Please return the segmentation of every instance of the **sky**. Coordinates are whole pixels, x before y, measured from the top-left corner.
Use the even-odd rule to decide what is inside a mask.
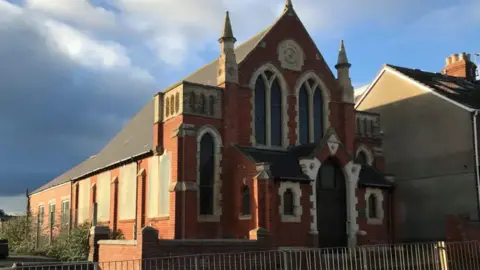
[[[229,9],[235,36],[240,43],[267,27],[281,14],[285,0],[37,0],[0,0],[0,208],[10,212],[25,211],[25,190],[37,188],[100,150],[153,95],[217,57],[219,53],[218,39],[221,31],[225,11]],[[456,52],[480,53],[480,0],[451,1],[447,0],[292,0],[295,9],[333,71],[340,40],[344,40],[349,59],[352,64],[351,78],[355,88],[370,82],[385,63],[438,72],[444,66],[446,57]]]

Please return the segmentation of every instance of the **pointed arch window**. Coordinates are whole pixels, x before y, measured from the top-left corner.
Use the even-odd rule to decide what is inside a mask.
[[[172,96],[174,95],[170,96],[170,113],[173,115],[175,113],[174,109],[175,111],[174,106],[174,96]]]
[[[292,190],[293,189],[287,188],[289,189],[286,189],[283,195],[284,203],[283,201],[284,205],[283,214],[286,215],[294,215],[294,194]]]
[[[284,92],[282,88],[280,79],[276,73],[271,70],[265,70],[256,77],[254,89],[254,107],[253,118],[255,122],[254,125],[254,144],[259,145],[281,147],[284,145],[284,137],[286,130],[284,130],[285,122],[285,111],[284,105],[285,101]]]
[[[271,108],[271,115],[270,113],[271,121],[270,126],[271,146],[282,146],[282,95],[279,83],[278,84],[278,79],[275,79],[272,84],[270,91]]]
[[[214,195],[214,188],[215,166],[215,149],[214,140],[211,134],[205,133],[202,137],[200,143],[200,149],[199,172],[200,176],[199,183],[199,210],[201,215],[213,215]]]
[[[321,140],[323,133],[323,127],[324,123],[323,114],[323,100],[320,88],[317,86],[314,91],[313,100],[313,111],[314,117],[313,115],[314,122],[313,126],[314,130],[314,136],[313,141],[316,142]]]
[[[255,135],[256,143],[262,145],[266,145],[266,127],[267,123],[266,118],[266,106],[267,108],[266,99],[266,92],[267,94],[265,82],[262,76],[258,76],[255,86]]]
[[[244,185],[242,189],[242,205],[241,214],[245,216],[246,216],[251,214],[250,209],[250,191],[248,186],[246,185]]]
[[[206,112],[206,98],[204,94],[202,94],[204,93],[200,94],[199,101],[199,107],[200,113],[205,114]]]
[[[210,96],[209,99],[209,115],[212,116],[214,115],[215,105],[215,98],[214,96]]]
[[[180,100],[179,99],[179,95],[178,91],[175,95],[175,113],[178,113],[179,111]]]
[[[298,91],[298,113],[299,117],[298,122],[298,142],[301,144],[316,142],[322,139],[324,131],[324,101],[322,91],[319,85],[319,83],[312,79],[307,79],[300,87]]]
[[[368,198],[368,218],[374,219],[372,218],[378,218],[377,207],[378,209],[378,202],[377,197],[375,194],[371,194]]]
[[[191,112],[195,112],[196,110],[196,94],[193,92],[191,92],[189,98],[189,105]]]
[[[307,90],[305,85],[304,85],[300,88],[299,99],[299,123],[300,127],[299,128],[300,144],[305,144],[309,143],[310,124],[309,109],[309,99],[308,90]]]
[[[169,117],[170,113],[170,105],[169,100],[167,97],[165,100],[166,105],[165,103],[165,111],[166,117]]]

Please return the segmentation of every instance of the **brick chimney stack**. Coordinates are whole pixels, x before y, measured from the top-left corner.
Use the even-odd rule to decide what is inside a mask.
[[[451,76],[460,77],[473,82],[476,80],[476,72],[477,66],[471,60],[470,54],[464,52],[459,54],[453,54],[446,58],[446,64],[442,71],[443,74]]]

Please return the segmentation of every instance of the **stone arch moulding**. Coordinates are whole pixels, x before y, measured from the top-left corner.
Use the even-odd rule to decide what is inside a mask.
[[[220,221],[220,217],[222,213],[221,200],[222,200],[221,187],[222,184],[221,179],[222,168],[221,167],[222,153],[222,149],[223,145],[221,136],[217,129],[210,125],[205,125],[197,130],[196,141],[197,148],[196,151],[196,158],[197,162],[196,167],[196,182],[198,188],[200,180],[200,170],[199,166],[200,156],[200,146],[201,140],[204,135],[208,133],[213,137],[214,141],[215,149],[214,148],[215,160],[214,191],[214,202],[213,215],[205,216],[198,214],[198,221],[212,222],[216,222]],[[197,213],[200,213],[200,208],[199,198],[200,193],[198,191],[197,194]]]
[[[325,135],[327,130],[330,126],[330,111],[329,107],[331,99],[331,95],[329,90],[326,85],[320,77],[315,72],[310,70],[301,75],[297,81],[294,89],[295,91],[296,101],[295,106],[296,116],[295,120],[297,124],[296,124],[295,128],[296,136],[296,144],[299,144],[300,139],[299,138],[300,134],[299,127],[299,112],[298,114],[299,106],[299,93],[301,86],[311,78],[315,83],[312,87],[307,82],[307,87],[309,107],[309,114],[310,138],[314,137],[313,136],[313,118],[314,114],[313,109],[313,103],[314,91],[317,87],[321,91],[323,102],[323,130]]]
[[[348,246],[355,246],[357,241],[356,236],[358,232],[359,228],[357,221],[358,215],[357,207],[358,199],[356,196],[356,189],[361,166],[354,163],[354,162],[341,143],[333,128],[329,128],[326,133],[326,134],[315,151],[317,151],[311,157],[301,158],[299,163],[303,171],[311,180],[312,193],[310,197],[312,207],[310,211],[312,218],[310,229],[310,234],[317,234],[317,213],[316,209],[317,205],[316,198],[316,178],[323,161],[330,157],[334,157],[339,161],[346,180],[347,214],[347,226]],[[327,153],[327,155],[322,155],[319,153]]]
[[[269,96],[270,90],[269,90],[274,80],[278,78],[282,95],[282,147],[286,148],[289,144],[288,137],[289,130],[288,121],[288,96],[290,92],[286,81],[282,74],[276,66],[271,63],[267,62],[254,71],[251,77],[249,82],[249,86],[252,92],[251,99],[251,121],[250,125],[252,132],[250,138],[251,143],[253,146],[257,146],[255,136],[255,88],[256,80],[261,75],[267,88],[266,108],[270,108],[270,100]],[[270,109],[267,109],[267,126],[266,130],[267,134],[267,147],[270,147]],[[269,71],[273,73],[273,75],[269,80],[266,76],[264,72]]]
[[[355,158],[357,157],[360,152],[366,153],[365,154],[367,158],[367,164],[370,166],[372,166],[374,161],[374,157],[373,153],[370,149],[370,148],[363,144],[360,144],[357,148],[355,154]]]

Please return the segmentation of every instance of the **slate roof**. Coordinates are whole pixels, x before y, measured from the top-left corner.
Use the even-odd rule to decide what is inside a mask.
[[[449,99],[473,109],[480,109],[480,84],[469,81],[465,79],[446,75],[439,73],[435,73],[391,65],[385,65],[391,68],[430,88],[437,93],[442,95]]]
[[[390,188],[394,186],[393,183],[387,180],[384,174],[375,169],[375,168],[368,165],[362,165],[362,166],[359,177],[358,184],[360,186],[381,187],[385,187]]]
[[[270,172],[273,177],[277,179],[283,179],[301,181],[311,181],[303,172],[298,162],[300,157],[306,156],[314,150],[316,146],[313,144],[297,147],[293,147],[287,150],[275,150],[258,148],[247,146],[235,146],[238,150],[255,163],[270,163]]]
[[[255,163],[270,163],[270,173],[275,179],[308,182],[312,181],[303,172],[299,164],[299,158],[310,156],[317,146],[316,144],[308,144],[292,147],[286,150],[274,150],[261,148],[257,148],[249,146],[241,146],[237,145],[234,147]],[[385,179],[385,175],[372,167],[367,165],[363,165],[360,172],[358,184],[360,186],[369,186],[391,188],[394,184]]]
[[[36,193],[52,187],[66,183],[72,179],[79,178],[84,175],[93,171],[101,169],[120,161],[152,150],[153,136],[153,124],[154,110],[153,99],[151,99],[132,120],[130,120],[124,128],[95,156],[87,159],[73,168],[32,192]],[[216,86],[216,69],[218,58],[194,72],[175,84],[184,81],[212,86]],[[269,30],[274,26],[272,25],[236,47],[235,51],[237,62],[240,64],[258,44]]]

